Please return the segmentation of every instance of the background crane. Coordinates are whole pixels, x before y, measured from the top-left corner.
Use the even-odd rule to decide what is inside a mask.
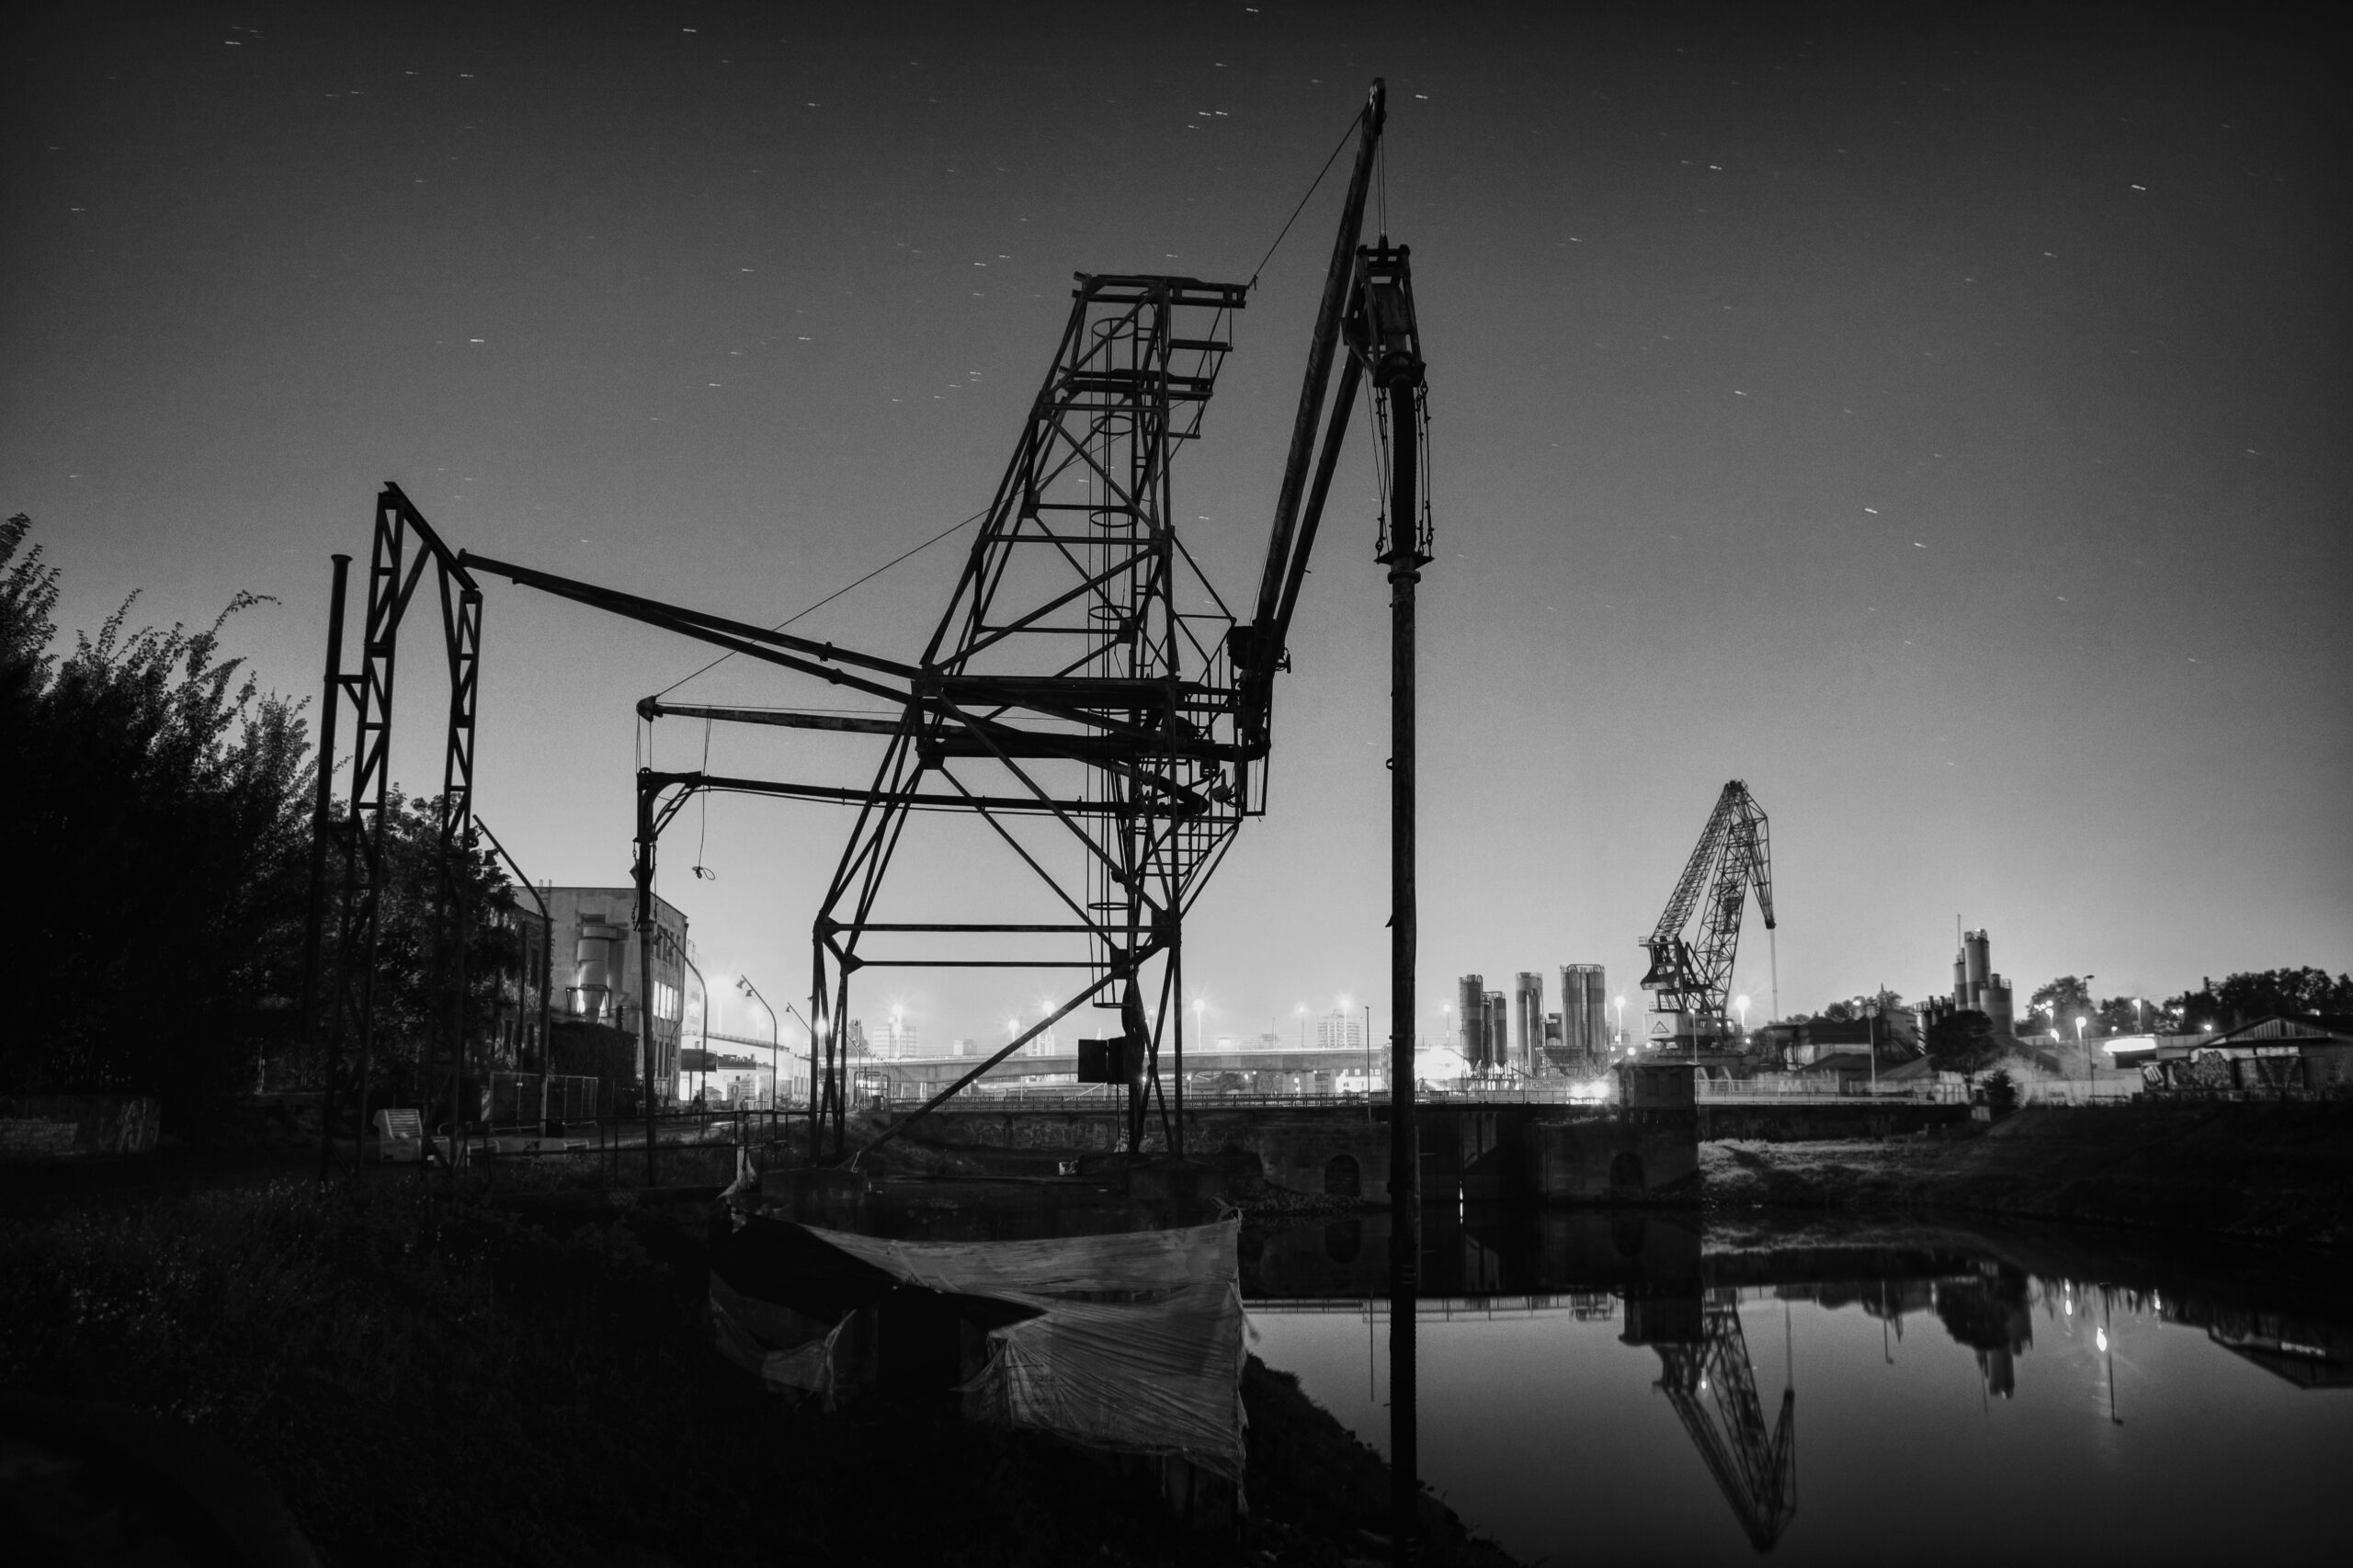
[[[1724,1034],[1727,995],[1748,893],[1752,886],[1768,930],[1775,927],[1767,817],[1740,779],[1726,783],[1663,914],[1644,944],[1651,962],[1640,984],[1654,994],[1654,1037],[1720,1038]],[[1696,944],[1684,937],[1696,911],[1701,916]],[[1671,1026],[1663,1020],[1670,1015],[1681,1015]]]

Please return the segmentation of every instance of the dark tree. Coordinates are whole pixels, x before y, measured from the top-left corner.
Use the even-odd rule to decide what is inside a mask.
[[[0,526],[0,844],[23,892],[10,940],[0,944],[0,982],[17,1014],[0,1046],[0,1083],[22,1090],[149,1091],[178,1102],[251,1084],[258,1059],[279,1048],[291,1026],[299,953],[307,738],[294,707],[258,692],[238,659],[220,657],[220,632],[230,617],[259,601],[240,594],[206,631],[125,630],[131,600],[61,659],[51,651],[60,573],[24,547],[30,521],[21,514]]]
[[[2066,975],[2049,982],[2034,990],[2029,998],[2030,1010],[2049,1012],[2054,1029],[2065,1039],[2074,1039],[2074,1021],[2079,1015],[2086,1017],[2087,1033],[2091,1028],[2090,1020],[2097,1011],[2088,987],[2088,978]]]
[[[438,1059],[437,1093],[446,1092],[449,1062],[450,929],[462,929],[465,948],[470,1079],[492,1062],[483,1050],[499,992],[520,973],[515,933],[505,922],[514,910],[512,890],[491,850],[469,823],[455,835],[449,865],[460,915],[454,926],[441,924],[442,801],[411,800],[395,789],[389,792],[384,835],[384,892],[381,907],[371,1068],[371,1095],[387,1092],[412,1099],[424,1088],[418,1076],[428,1053]],[[331,917],[323,945],[323,977],[335,972],[336,936]],[[323,987],[322,1022],[328,1000]]]
[[[1898,994],[1891,990],[1882,990],[1873,994],[1863,994],[1829,1004],[1817,1017],[1825,1021],[1839,1022],[1859,1021],[1869,1016],[1871,1008],[1876,1005],[1878,1016],[1883,1018],[1895,1016],[1908,1006]]]
[[[2273,1014],[2294,1016],[2353,1016],[2353,977],[2342,973],[2333,978],[2325,970],[2308,967],[2233,973],[2219,984],[2207,977],[2200,988],[2167,999],[2166,1007],[2178,1012],[2183,1027],[2194,1030],[2205,1028],[2228,1028]]]
[[[1944,1015],[1928,1027],[1925,1039],[1926,1052],[1937,1070],[1958,1073],[1967,1079],[1993,1063],[2000,1054],[1990,1017],[1976,1010],[1960,1010]]]
[[[298,1004],[309,859],[310,745],[296,705],[259,692],[239,659],[222,657],[221,634],[231,617],[262,601],[240,594],[205,631],[126,630],[134,597],[63,657],[53,651],[60,573],[26,544],[31,523],[21,514],[0,525],[0,846],[24,891],[9,941],[0,943],[0,982],[17,1012],[0,1040],[0,1087],[23,1092],[152,1092],[180,1110],[254,1086],[266,1063],[274,1086],[290,1065],[310,1068]],[[394,798],[388,815],[377,1006],[377,1061],[381,1077],[407,1088],[427,1029],[440,1025],[434,912],[439,876],[439,807]],[[492,990],[515,969],[514,934],[492,926],[508,907],[506,883],[468,831],[452,863],[465,916],[473,1034],[483,1035]]]

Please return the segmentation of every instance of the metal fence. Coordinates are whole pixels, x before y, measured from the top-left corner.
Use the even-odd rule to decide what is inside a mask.
[[[471,1128],[452,1141],[445,1126],[427,1140],[431,1159],[477,1167],[553,1160],[601,1165],[616,1183],[633,1185],[644,1179],[648,1123],[643,1116],[620,1115],[561,1120],[561,1131],[550,1131],[558,1120]],[[726,1185],[739,1172],[738,1151],[748,1151],[756,1172],[779,1167],[790,1160],[806,1121],[779,1110],[773,1119],[765,1111],[666,1111],[653,1118],[654,1185]],[[535,1096],[538,1075],[528,1075]]]
[[[591,1075],[545,1074],[494,1071],[485,1088],[485,1125],[494,1129],[534,1127],[548,1119],[568,1123],[593,1120],[598,1114],[598,1081]]]

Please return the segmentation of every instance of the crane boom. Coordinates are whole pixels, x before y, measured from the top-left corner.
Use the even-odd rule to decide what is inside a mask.
[[[1771,889],[1768,818],[1740,779],[1726,783],[1660,918],[1644,943],[1651,963],[1640,984],[1654,995],[1654,1011],[1687,1014],[1693,1035],[1722,1033],[1728,992],[1747,898],[1753,888],[1768,930],[1776,926]],[[1696,945],[1684,937],[1696,912],[1700,919]]]
[[[1375,159],[1385,120],[1385,81],[1376,78],[1358,123],[1362,130],[1319,306],[1252,620],[1232,628],[1228,641],[1240,689],[1240,724],[1244,744],[1261,757],[1267,748],[1272,677],[1286,662],[1288,631],[1362,372],[1355,355],[1347,361],[1317,456],[1316,427],[1324,413],[1334,360],[1356,286],[1358,240]],[[1308,483],[1311,460],[1315,460],[1313,486]]]

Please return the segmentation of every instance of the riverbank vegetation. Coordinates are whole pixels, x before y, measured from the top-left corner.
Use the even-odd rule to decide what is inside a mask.
[[[950,1400],[875,1395],[832,1417],[788,1410],[710,1349],[705,1324],[704,1205],[631,1207],[629,1193],[529,1222],[506,1204],[517,1191],[401,1173],[336,1187],[280,1176],[190,1192],[13,1200],[0,1216],[0,1388],[125,1405],[212,1435],[264,1474],[327,1562],[825,1563],[1086,1564],[1319,1563],[1371,1555],[1387,1511],[1385,1466],[1283,1377],[1252,1362],[1243,1391],[1252,1429],[1247,1485],[1253,1510],[1240,1542],[1182,1534],[1149,1495],[1053,1442],[966,1423]],[[1433,1503],[1437,1562],[1505,1564]]]
[[[1947,1210],[2171,1229],[2353,1250],[2353,1103],[2138,1102],[2104,1108],[2029,1107],[2002,1119],[1912,1137],[1875,1141],[1710,1143],[1702,1146],[1702,1189],[1710,1208],[1733,1210],[1761,1205],[1889,1212]]]
[[[302,702],[264,692],[223,640],[233,620],[267,601],[238,594],[208,628],[133,629],[134,594],[97,631],[63,644],[53,617],[63,584],[21,513],[0,523],[0,852],[37,894],[0,954],[0,987],[13,999],[15,1026],[0,1037],[0,1093],[147,1094],[162,1101],[166,1135],[198,1134],[242,1092],[317,1086],[301,1008],[316,760]],[[451,940],[438,915],[443,822],[438,800],[410,800],[393,789],[387,802],[375,1007],[374,1091],[415,1096],[420,1046],[447,1009],[435,990],[436,946]],[[476,1016],[516,965],[513,936],[498,924],[512,905],[507,881],[469,822],[455,824],[454,881]],[[337,935],[330,924],[322,943],[330,973]]]

